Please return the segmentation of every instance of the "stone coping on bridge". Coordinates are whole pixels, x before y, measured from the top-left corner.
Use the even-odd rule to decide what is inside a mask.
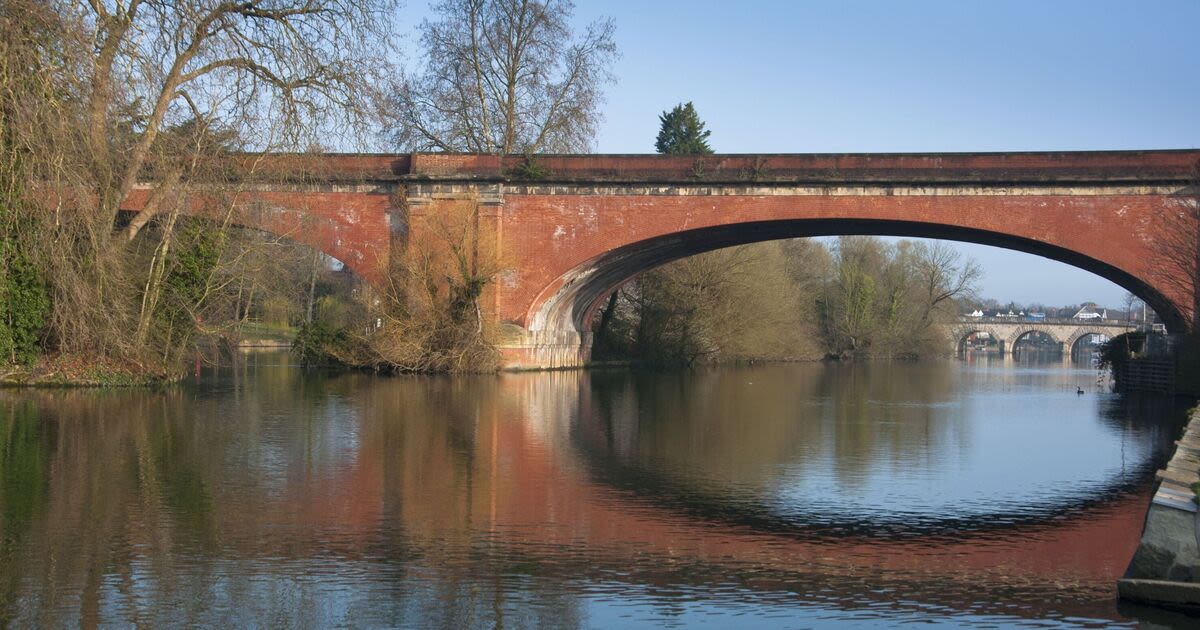
[[[330,182],[403,181],[407,180],[611,183],[793,183],[831,184],[862,183],[934,184],[945,183],[980,184],[1188,184],[1193,178],[1200,150],[1171,150],[1050,152],[785,154],[719,154],[704,156],[673,156],[654,154],[538,154],[530,157],[453,153],[371,154],[279,154],[267,156],[247,156],[243,169],[255,178]]]
[[[1114,319],[1054,318],[1031,318],[1027,316],[1017,315],[1011,317],[1003,316],[987,316],[981,317],[961,316],[958,321],[965,324],[974,323],[1007,324],[1039,324],[1077,326],[1103,326],[1129,328],[1145,325],[1141,322],[1137,322]]]

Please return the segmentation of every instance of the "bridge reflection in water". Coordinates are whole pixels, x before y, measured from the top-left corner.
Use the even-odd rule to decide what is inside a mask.
[[[1112,588],[1137,543],[1155,466],[1183,417],[1169,405],[1073,392],[1096,377],[1091,369],[1025,368],[983,360],[983,364],[796,365],[660,374],[562,372],[451,379],[304,375],[293,368],[252,365],[179,392],[3,392],[0,408],[0,624],[206,624],[399,625],[423,627],[628,625],[664,623],[771,626],[776,614],[803,625],[944,621],[958,625],[1118,620]]]

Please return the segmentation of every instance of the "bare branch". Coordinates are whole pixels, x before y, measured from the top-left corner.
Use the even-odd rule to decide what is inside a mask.
[[[446,0],[436,7],[440,20],[422,23],[425,54],[423,73],[403,78],[394,92],[396,122],[392,140],[408,151],[437,148],[507,154],[544,151],[587,151],[600,118],[603,85],[613,80],[609,68],[616,57],[612,21],[605,20],[589,25],[578,41],[569,26],[573,4],[551,0]]]

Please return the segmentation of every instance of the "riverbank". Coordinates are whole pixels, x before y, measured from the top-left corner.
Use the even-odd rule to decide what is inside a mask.
[[[178,374],[156,372],[138,364],[70,355],[40,356],[34,363],[27,365],[0,365],[0,387],[14,388],[27,387],[147,387],[168,385],[179,381],[184,373],[190,371],[181,365]],[[239,336],[225,340],[216,336],[203,337],[197,342],[196,351],[209,362],[217,360],[223,352],[290,351],[295,335],[295,329],[291,327],[266,325],[255,322],[244,323]]]
[[[1200,611],[1200,515],[1198,511],[1196,488],[1200,488],[1200,409],[1192,409],[1188,424],[1176,445],[1174,454],[1166,466],[1155,474],[1159,483],[1146,517],[1143,533],[1137,550],[1123,579],[1118,582],[1118,594],[1123,599],[1163,607]]]
[[[139,366],[59,355],[54,357],[43,357],[31,366],[5,366],[0,369],[0,387],[12,388],[29,387],[137,387],[160,386],[179,381],[179,376],[152,373]]]

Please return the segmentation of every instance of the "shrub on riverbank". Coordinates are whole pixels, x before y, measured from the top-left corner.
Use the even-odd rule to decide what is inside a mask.
[[[498,366],[495,315],[486,305],[486,295],[501,265],[497,257],[494,234],[481,227],[476,203],[465,201],[428,218],[420,234],[410,239],[403,249],[393,252],[386,284],[378,289],[360,285],[353,302],[336,309],[319,309],[314,325],[305,327],[294,346],[301,357],[379,371],[412,372],[465,372],[494,371]]]
[[[116,365],[153,378],[180,371],[198,333],[218,333],[235,323],[219,312],[226,288],[243,286],[231,277],[245,251],[228,248],[229,229],[238,224],[252,225],[263,209],[237,202],[249,179],[263,175],[252,153],[308,150],[334,134],[347,139],[356,131],[372,132],[393,38],[391,0],[334,3],[316,10],[254,12],[239,3],[173,2],[161,6],[135,2],[115,8],[108,3],[67,3],[38,0],[10,0],[0,18],[0,365],[34,364],[38,356],[69,357],[98,366]]]

